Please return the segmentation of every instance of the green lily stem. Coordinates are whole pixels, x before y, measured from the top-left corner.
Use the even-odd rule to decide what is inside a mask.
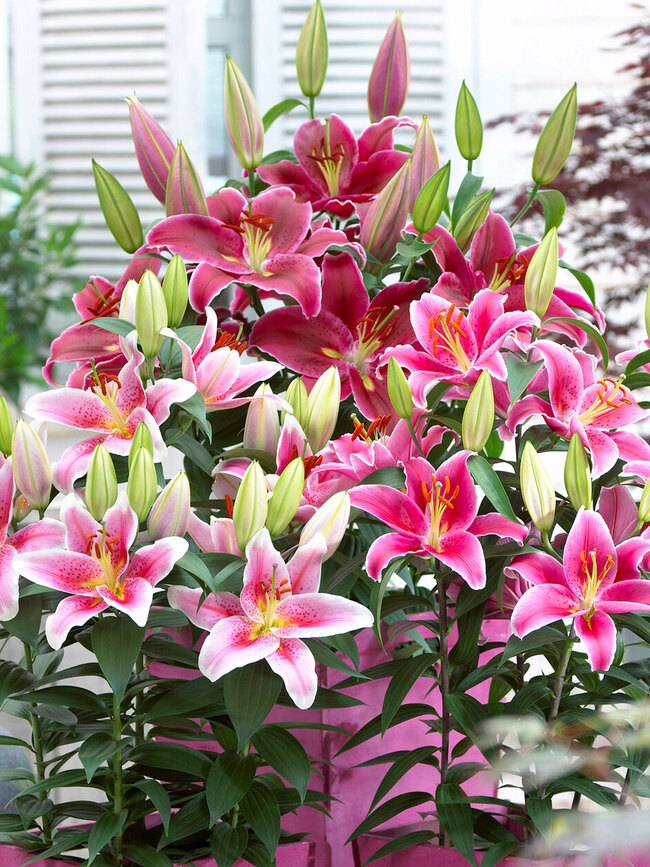
[[[37,782],[40,783],[44,781],[46,777],[45,772],[45,764],[43,751],[42,734],[39,717],[31,710],[29,715],[32,732],[32,742],[35,758]],[[52,829],[49,816],[43,815],[41,819],[44,843],[49,846],[52,842]],[[25,661],[25,668],[28,673],[33,674],[33,658],[31,648],[27,642],[23,642],[24,655]],[[46,791],[41,791],[38,796],[41,801],[45,801],[47,797]],[[35,703],[30,703],[30,708],[35,708]]]
[[[417,449],[420,456],[426,459],[416,435],[415,431],[413,427],[411,419],[406,419],[409,432],[412,439]]]
[[[313,96],[309,96],[309,118],[314,120],[315,116],[315,97]]]
[[[257,315],[261,317],[264,313],[264,309],[258,292],[257,287],[247,284],[247,292],[251,306]]]
[[[248,179],[249,193],[251,200],[255,195],[255,168],[253,168],[248,170]]]
[[[440,784],[446,784],[449,765],[450,716],[447,706],[447,696],[449,692],[448,635],[448,624],[447,603],[444,576],[437,574],[438,602],[438,614],[440,657],[439,687],[441,695],[441,735],[440,758]],[[448,846],[448,835],[442,829],[439,836],[441,846]]]
[[[118,816],[122,811],[123,800],[122,783],[122,750],[120,745],[114,756],[113,763],[114,790],[113,793],[113,812]],[[113,694],[113,738],[119,744],[121,744],[122,726],[120,703],[115,694]],[[114,865],[122,865],[122,829],[120,828],[114,839]]]
[[[540,187],[540,184],[536,182],[533,187],[530,193],[527,201],[518,213],[510,223],[511,228],[520,220],[529,209],[533,203],[538,192]]]
[[[575,638],[575,625],[572,624],[567,640],[566,645],[558,666],[554,688],[554,699],[548,719],[549,726],[553,724],[558,715],[563,689],[564,689],[566,673]]]
[[[135,715],[136,719],[134,727],[136,740],[136,744],[143,744],[145,739],[144,734],[144,723],[141,718],[141,708],[143,696],[140,690],[135,697],[134,703]],[[141,651],[136,658],[135,669],[135,676],[137,677],[144,671],[144,655]]]

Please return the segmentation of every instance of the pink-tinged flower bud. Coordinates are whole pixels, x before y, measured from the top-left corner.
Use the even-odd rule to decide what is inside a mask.
[[[128,253],[134,253],[143,243],[144,238],[140,217],[129,195],[116,178],[101,166],[93,159],[92,164],[98,198],[107,226],[120,247]]]
[[[0,452],[6,456],[11,455],[12,441],[14,430],[14,421],[8,404],[5,398],[0,395]]]
[[[647,523],[650,519],[650,477],[644,486],[639,503],[638,516],[639,524]]]
[[[592,502],[592,485],[591,474],[588,460],[585,450],[578,433],[574,433],[569,443],[564,472],[565,485],[570,502],[576,511],[583,507],[590,510]]]
[[[138,517],[138,521],[142,522],[147,517],[156,498],[157,490],[157,480],[156,471],[152,455],[147,448],[141,447],[136,450],[132,450],[133,456],[129,469],[129,473],[126,491],[129,504]]]
[[[411,181],[411,163],[409,159],[386,185],[376,198],[371,202],[361,220],[359,240],[369,253],[382,263],[387,262],[391,258],[402,235],[409,209]]]
[[[160,539],[173,536],[184,537],[187,532],[191,515],[190,506],[191,495],[188,477],[184,472],[179,472],[165,487],[154,503],[150,511],[147,524],[149,534],[152,539]]]
[[[146,185],[157,199],[165,205],[168,172],[175,150],[172,141],[159,124],[143,107],[137,98],[134,96],[127,99],[134,145],[139,166]]]
[[[483,128],[479,111],[476,103],[464,80],[461,86],[457,102],[455,117],[455,136],[460,155],[470,163],[479,157],[482,148]]]
[[[475,197],[466,209],[462,214],[453,228],[453,235],[462,251],[466,252],[469,248],[474,235],[480,226],[485,222],[495,190],[494,188]]]
[[[492,431],[495,415],[494,395],[491,376],[485,369],[480,375],[471,393],[466,405],[462,420],[462,442],[465,449],[479,453],[484,447]]]
[[[328,39],[325,18],[320,0],[316,0],[302,28],[298,39],[296,51],[296,66],[298,83],[303,93],[307,96],[313,98],[319,95],[324,84],[328,63]]]
[[[135,305],[138,288],[138,282],[133,279],[129,279],[125,285],[120,299],[119,318],[135,325]]]
[[[526,308],[541,318],[545,314],[552,299],[556,283],[559,260],[559,253],[557,229],[552,227],[535,250],[525,274],[524,292]]]
[[[401,19],[401,13],[397,13],[388,29],[380,47],[370,75],[367,96],[370,120],[375,123],[387,116],[399,116],[407,97],[410,75],[410,64],[409,53]]]
[[[233,512],[233,518],[236,540],[242,552],[248,543],[257,532],[264,527],[268,512],[268,493],[266,479],[258,461],[253,461],[245,472],[237,492]]]
[[[548,533],[552,527],[554,522],[556,497],[553,483],[532,443],[528,441],[524,446],[520,466],[520,479],[522,496],[526,507],[535,526],[543,533]]]
[[[304,545],[313,538],[316,533],[320,533],[324,538],[327,548],[325,559],[331,557],[338,547],[349,523],[350,507],[350,497],[348,492],[339,492],[331,497],[321,506],[304,526],[299,541],[299,545]]]
[[[395,358],[391,357],[388,364],[387,381],[387,385],[390,402],[398,416],[402,419],[410,421],[412,418],[414,409],[413,402],[412,393],[405,375],[402,369]]]
[[[153,445],[151,433],[145,422],[141,421],[138,425],[132,440],[128,458],[128,469],[130,470],[137,451],[141,448],[145,448],[153,458]]]
[[[195,214],[204,215],[208,214],[207,204],[202,184],[200,179],[182,143],[180,141],[175,150],[169,172],[166,191],[165,208],[167,216],[182,214]]]
[[[294,416],[296,420],[304,430],[306,428],[308,413],[308,395],[306,387],[302,379],[297,378],[292,380],[287,389],[285,396],[285,401],[292,407]],[[281,420],[284,421],[284,415],[287,413],[283,410],[281,414]]]
[[[186,268],[182,258],[177,254],[170,260],[162,285],[167,309],[169,328],[177,328],[182,322],[188,303],[188,281]]]
[[[577,119],[577,85],[574,84],[553,111],[542,131],[538,140],[533,158],[532,177],[536,184],[541,185],[550,183],[559,173],[568,158],[574,138]]]
[[[244,448],[260,451],[275,455],[279,439],[280,431],[277,402],[269,385],[263,382],[258,388],[255,393],[254,399],[250,402],[245,421],[243,442]]]
[[[107,510],[113,506],[117,499],[118,491],[116,474],[112,459],[104,445],[100,444],[95,448],[90,461],[87,473],[85,496],[86,506],[96,521],[101,522]]]
[[[305,479],[304,464],[302,458],[296,458],[286,466],[276,483],[268,503],[268,513],[266,521],[266,525],[271,535],[276,536],[283,532],[294,517],[298,509],[303,492]]]
[[[264,146],[264,128],[261,115],[249,85],[241,71],[231,58],[227,55],[226,62],[224,87],[225,99],[225,117],[227,134],[237,159],[243,167],[249,171],[254,170],[262,162]]]
[[[311,391],[308,398],[308,407],[305,432],[314,453],[320,451],[327,443],[336,425],[341,397],[341,387],[340,376],[337,368],[331,367],[318,378]]]
[[[24,420],[19,420],[14,431],[12,442],[12,450],[13,472],[16,485],[32,508],[42,512],[49,505],[52,482],[52,469],[43,443],[37,433]]]
[[[417,196],[412,208],[413,226],[422,236],[434,228],[444,209],[447,198],[450,176],[451,165],[449,161],[427,180]]]
[[[426,183],[441,167],[441,158],[426,114],[418,130],[414,144],[412,155],[412,168],[411,175],[412,179],[411,192],[411,211],[420,192]]]
[[[148,358],[153,358],[157,355],[163,340],[161,330],[167,327],[167,311],[165,299],[160,282],[155,274],[147,269],[142,276],[139,283],[135,303],[135,324],[143,354]]]

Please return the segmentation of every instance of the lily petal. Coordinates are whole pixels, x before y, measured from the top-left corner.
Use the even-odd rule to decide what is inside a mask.
[[[311,707],[315,698],[318,686],[315,664],[315,660],[312,653],[300,639],[283,638],[276,651],[267,657],[267,661],[272,670],[282,678],[288,694],[299,709],[306,709]]]
[[[587,654],[592,670],[607,670],[611,666],[616,648],[616,629],[613,621],[607,614],[601,611],[595,611],[588,620],[584,615],[580,615],[575,618],[575,627],[583,648]]]
[[[595,559],[597,577],[605,572],[599,587],[603,588],[613,583],[617,573],[618,555],[605,521],[599,514],[581,508],[567,538],[564,554],[564,567],[567,585],[576,596],[582,597],[583,587],[586,581],[585,561],[591,573],[592,567],[592,551]]]
[[[168,591],[169,604],[172,608],[182,611],[192,623],[206,630],[211,630],[216,623],[227,617],[242,615],[243,611],[238,597],[234,593],[220,592],[204,596],[204,591],[200,588],[192,588],[181,586],[171,586]]]
[[[124,582],[139,578],[144,580],[154,587],[169,574],[174,565],[188,550],[188,541],[177,536],[158,540],[153,544],[141,548],[135,553],[122,577]]]
[[[435,552],[435,556],[446,565],[450,567],[461,576],[472,589],[480,589],[484,587],[486,582],[486,571],[484,554],[478,539],[470,533],[465,531],[449,532],[443,536],[440,543],[440,549]]]
[[[567,616],[573,615],[580,603],[566,586],[553,584],[538,584],[526,590],[514,608],[512,616],[512,627],[515,634],[519,637],[523,637],[533,631]]]
[[[98,593],[109,606],[125,613],[139,626],[144,627],[147,621],[153,598],[153,586],[143,578],[133,578],[126,581],[121,581],[119,587],[115,590],[105,585],[98,585],[96,589]]]
[[[218,621],[207,637],[200,652],[198,664],[201,672],[211,681],[215,681],[227,673],[235,669],[268,657],[280,647],[280,639],[268,633],[256,634],[259,625],[243,617],[234,616]]]
[[[14,562],[16,555],[16,551],[11,545],[0,545],[0,620],[10,620],[18,614],[19,608],[19,575],[14,566]]]
[[[47,618],[45,629],[47,641],[54,650],[58,650],[63,644],[72,628],[86,623],[90,618],[107,609],[108,605],[100,598],[96,596],[77,596],[66,597],[59,604],[54,613]]]
[[[320,637],[334,635],[373,625],[373,615],[365,606],[343,597],[324,593],[302,593],[284,598],[278,603],[271,632],[281,638],[302,637]]]

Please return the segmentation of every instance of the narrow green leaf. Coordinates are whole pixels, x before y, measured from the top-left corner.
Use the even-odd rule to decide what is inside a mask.
[[[399,489],[404,487],[405,483],[405,478],[403,470],[398,467],[385,467],[374,471],[362,480],[364,484],[380,484]]]
[[[146,714],[146,721],[151,721],[165,717],[184,716],[206,716],[223,707],[223,687],[220,681],[213,683],[203,676],[179,685],[163,693],[153,706]]]
[[[240,747],[249,739],[261,726],[273,707],[280,691],[281,681],[271,670],[264,659],[244,668],[236,669],[224,677],[224,698],[228,714],[237,733]]]
[[[234,828],[224,822],[219,822],[212,831],[210,842],[212,855],[219,867],[232,867],[245,850],[248,842],[248,834],[244,826],[238,825]]]
[[[476,176],[470,172],[467,172],[464,177],[458,189],[454,202],[451,221],[453,225],[465,210],[474,197],[479,191],[483,182],[484,178]]]
[[[476,867],[472,811],[469,799],[458,785],[451,783],[442,783],[437,786],[435,798],[437,814],[441,825],[448,834],[452,844],[467,861]]]
[[[189,551],[176,561],[176,565],[184,569],[199,580],[206,587],[210,586],[211,580],[211,573],[208,567],[197,553]]]
[[[210,475],[214,464],[214,459],[207,449],[193,437],[186,434],[182,434],[174,439],[173,445],[202,470],[205,474]]]
[[[471,455],[467,462],[470,473],[487,498],[501,515],[515,523],[519,524],[503,486],[492,466],[480,455]]]
[[[381,781],[376,791],[371,803],[370,807],[371,811],[377,804],[404,775],[412,768],[419,763],[431,758],[434,748],[431,746],[426,746],[407,751],[404,755],[400,755],[388,770]]]
[[[98,821],[94,823],[90,830],[88,838],[88,865],[92,864],[94,860],[103,848],[114,838],[123,826],[127,816],[127,811],[123,810],[118,814],[111,812],[104,813]]]
[[[94,775],[95,771],[99,768],[103,761],[113,755],[117,751],[118,745],[116,741],[107,733],[103,732],[96,732],[86,739],[81,745],[79,749],[78,756],[81,763],[85,770],[87,782],[90,783]]]
[[[2,661],[0,664],[0,706],[8,696],[24,691],[33,685],[35,681],[34,675],[29,673],[24,669],[11,661]]]
[[[424,792],[412,792],[399,795],[389,800],[371,812],[354,830],[346,842],[353,840],[407,810],[432,801],[432,794]]]
[[[188,837],[208,827],[209,815],[205,799],[205,795],[201,793],[192,798],[176,813],[172,817],[167,831],[158,843],[158,850],[174,842]]]
[[[338,751],[336,755],[339,755],[380,734],[381,730],[381,714],[375,717],[367,723],[353,735],[349,739]],[[390,725],[394,726],[411,719],[431,714],[431,706],[421,703],[410,704],[402,705],[395,714]]]
[[[144,780],[133,784],[133,787],[138,789],[144,793],[149,799],[160,817],[165,834],[168,833],[169,824],[171,816],[171,803],[169,795],[160,782],[153,780]]]
[[[402,835],[377,849],[373,855],[365,861],[362,867],[382,858],[389,855],[399,852],[417,845],[421,845],[425,844],[435,836],[433,832],[425,831],[416,831]]]
[[[148,742],[137,747],[130,753],[129,760],[136,764],[155,769],[180,772],[189,779],[206,780],[212,765],[211,761],[199,751],[180,744],[164,742]]]
[[[520,398],[531,381],[542,365],[544,361],[534,362],[530,362],[522,360],[513,352],[508,352],[506,357],[507,377],[508,388],[511,406]]]
[[[56,842],[52,846],[45,850],[40,852],[21,865],[25,867],[36,862],[42,864],[46,858],[50,858],[63,853],[67,854],[84,845],[89,836],[89,828],[81,831],[69,832],[64,829],[58,832],[56,836]]]
[[[135,326],[130,322],[114,317],[99,317],[95,319],[90,320],[94,326],[120,336],[125,337],[135,330]]]
[[[259,754],[263,757],[267,764],[296,788],[303,803],[307,791],[311,775],[311,766],[309,757],[303,746],[294,736],[284,729],[273,725],[265,726],[252,736],[253,745]]]
[[[239,802],[249,789],[255,775],[256,763],[252,756],[243,756],[233,751],[226,751],[216,756],[206,782],[206,800],[209,812],[210,825],[214,824],[218,819]]]
[[[212,426],[207,422],[206,407],[204,397],[197,392],[193,396],[178,405],[194,419],[205,433],[209,443],[212,439]]]
[[[628,362],[625,369],[625,375],[628,376],[640,367],[650,363],[650,349],[649,349],[639,353]],[[6,624],[6,629],[11,624]]]
[[[247,793],[240,802],[240,808],[250,827],[263,843],[272,857],[274,858],[279,841],[280,833],[280,812],[278,804],[272,792],[259,782],[254,782]]]
[[[562,223],[566,207],[566,201],[563,195],[560,191],[551,189],[537,191],[536,197],[541,203],[544,209],[545,221],[544,236],[554,227],[558,228]]]
[[[509,855],[517,851],[521,846],[520,841],[502,841],[493,844],[484,854],[481,861],[481,867],[496,867]]]
[[[38,643],[42,613],[42,594],[27,597],[22,596],[20,602],[19,613],[9,621],[4,621],[2,625],[7,632],[34,647],[38,647]]]
[[[577,317],[562,317],[556,316],[544,320],[544,325],[554,321],[559,321],[569,323],[583,331],[587,334],[597,347],[601,355],[606,372],[609,364],[609,354],[607,346],[604,339],[598,330],[592,325]]]
[[[265,133],[279,117],[290,112],[295,108],[302,107],[308,110],[308,106],[300,100],[292,98],[288,98],[272,106],[264,115],[262,120]]]
[[[138,626],[126,614],[115,617],[105,616],[94,625],[92,631],[92,647],[103,674],[118,701],[122,700],[143,642],[144,629]]]
[[[346,663],[333,651],[320,641],[313,639],[307,639],[306,643],[316,659],[317,662],[347,675],[355,677],[360,681],[369,679]]]
[[[553,808],[550,798],[541,800],[533,796],[526,797],[526,809],[535,827],[542,837],[547,838],[551,827]]]
[[[142,867],[173,867],[171,860],[165,855],[146,845],[134,845],[132,844],[125,847],[124,854],[131,862]]]
[[[402,660],[398,672],[391,680],[386,691],[383,704],[381,718],[381,731],[382,737],[390,725],[397,711],[402,705],[407,694],[418,679],[426,670],[430,668],[437,659],[437,655],[424,653],[422,655]]]

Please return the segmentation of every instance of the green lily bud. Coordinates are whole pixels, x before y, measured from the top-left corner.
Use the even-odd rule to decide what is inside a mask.
[[[650,340],[650,283],[646,294],[645,311],[645,322],[646,334]]]
[[[249,171],[254,170],[262,162],[264,146],[264,129],[261,115],[249,85],[241,71],[227,54],[224,83],[225,101],[225,116],[226,128],[229,140],[237,159],[243,167]]]
[[[397,415],[402,419],[409,421],[412,419],[414,408],[411,390],[405,375],[402,369],[395,358],[391,357],[388,364],[387,381],[388,394],[391,403]]]
[[[208,210],[202,183],[182,143],[180,141],[176,147],[170,168],[167,181],[165,205],[166,215],[189,214],[208,215]]]
[[[308,397],[308,408],[305,432],[314,453],[318,452],[325,446],[334,430],[337,421],[341,395],[341,385],[339,373],[337,367],[331,367],[321,375],[314,385]]]
[[[116,501],[118,493],[116,474],[111,456],[103,444],[99,444],[94,450],[88,467],[85,494],[86,506],[96,521],[101,522],[106,512]]]
[[[639,524],[647,523],[650,519],[650,477],[645,484],[642,493],[639,505],[638,518]]]
[[[147,270],[143,274],[138,286],[135,304],[135,324],[143,354],[148,358],[154,358],[160,349],[163,339],[160,333],[163,328],[167,327],[167,310],[165,298],[160,282],[152,271]]]
[[[120,299],[119,314],[119,318],[131,323],[135,325],[135,304],[138,288],[138,282],[134,279],[129,279],[125,285]]]
[[[448,192],[451,164],[448,162],[431,176],[422,188],[415,201],[412,214],[414,228],[421,234],[426,234],[435,226],[443,211]]]
[[[462,214],[453,228],[453,235],[462,251],[466,252],[470,245],[475,233],[485,220],[493,197],[495,192],[495,188],[475,197],[470,204]]]
[[[128,469],[130,470],[135,456],[139,448],[145,448],[153,458],[153,446],[151,434],[145,422],[141,421],[138,425],[132,440],[131,446],[128,457]]]
[[[188,476],[183,472],[179,472],[165,487],[152,506],[147,521],[149,536],[153,539],[160,539],[173,536],[184,537],[188,528],[191,514],[190,505],[191,496]]]
[[[540,185],[547,184],[556,177],[564,165],[569,155],[574,138],[577,118],[577,87],[575,83],[553,111],[542,131],[537,143],[534,155],[532,169],[532,177],[536,184]]]
[[[116,241],[127,253],[133,253],[142,245],[144,240],[142,226],[137,210],[130,197],[126,191],[115,177],[93,160],[92,162],[96,188],[101,208],[108,227]]]
[[[298,83],[304,95],[313,98],[319,95],[323,86],[328,65],[328,39],[325,18],[320,0],[316,0],[309,13],[299,35],[296,51],[296,66]]]
[[[455,116],[455,135],[458,148],[462,157],[470,162],[478,158],[481,152],[483,136],[483,126],[477,105],[469,89],[463,79],[457,102]]]
[[[573,507],[577,510],[582,506],[586,509],[590,509],[592,502],[592,482],[588,459],[578,433],[574,433],[570,441],[565,464],[564,475],[565,485],[569,499]]]
[[[268,510],[266,525],[271,535],[276,536],[283,532],[294,517],[298,509],[303,492],[305,479],[305,470],[302,458],[296,458],[287,465],[281,474],[274,488],[268,503]]]
[[[493,428],[495,412],[493,388],[490,374],[485,369],[480,375],[467,402],[462,419],[462,440],[464,448],[479,453],[484,447],[488,440]]]
[[[556,227],[552,227],[544,237],[533,255],[526,271],[524,292],[526,308],[541,317],[545,314],[552,299],[557,277],[559,258],[559,251]]]
[[[308,395],[306,387],[302,379],[297,378],[292,380],[287,389],[285,396],[285,401],[292,407],[294,416],[302,428],[305,429],[307,424],[308,408]],[[286,411],[282,410],[281,419],[283,422]]]
[[[534,524],[541,532],[546,533],[552,528],[555,514],[555,488],[549,475],[531,442],[527,441],[525,445],[521,459],[520,470],[520,481],[523,500]]]
[[[233,512],[233,519],[236,538],[240,549],[244,551],[247,544],[252,538],[265,524],[268,512],[267,482],[258,461],[253,461],[246,471],[243,477],[236,495]]]
[[[163,293],[165,298],[169,328],[173,329],[178,327],[182,321],[187,307],[188,299],[188,280],[185,265],[180,255],[176,254],[170,261],[162,284]]]
[[[410,206],[411,174],[411,160],[407,160],[400,170],[395,174],[371,203],[361,219],[359,241],[369,253],[381,262],[388,262],[394,254],[397,244],[400,240]],[[378,267],[373,263],[366,266],[366,270],[374,273]]]
[[[5,398],[0,395],[0,452],[6,456],[11,454],[12,441],[14,429],[14,421],[8,404]]]
[[[41,438],[33,428],[23,420],[18,420],[13,435],[11,448],[14,478],[16,485],[32,508],[42,511],[49,505],[52,482],[52,470],[48,456]]]
[[[145,521],[156,498],[157,490],[157,480],[156,471],[152,455],[146,447],[140,447],[134,452],[129,471],[126,493],[130,504],[137,516],[139,522]]]

